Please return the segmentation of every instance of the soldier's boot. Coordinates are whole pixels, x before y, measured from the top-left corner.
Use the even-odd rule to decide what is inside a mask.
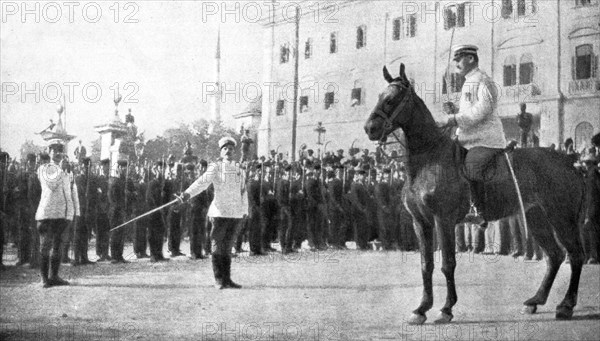
[[[40,266],[40,272],[42,280],[42,287],[45,288],[49,288],[51,285],[48,278],[50,262],[50,257],[48,256],[43,256],[41,257]]]
[[[52,257],[50,260],[50,277],[47,281],[53,286],[60,286],[69,285],[69,282],[60,278],[58,275],[59,270],[61,261],[60,255],[59,257]]]
[[[223,256],[224,268],[224,284],[225,288],[239,289],[243,287],[242,286],[236,283],[231,280],[231,264],[232,262],[231,257],[225,256]]]
[[[223,256],[221,255],[213,254],[212,257],[212,264],[214,275],[215,280],[215,284],[214,285],[216,289],[222,289],[226,288],[225,286],[224,275],[225,277],[224,268]]]
[[[471,201],[471,208],[469,212],[465,217],[464,222],[478,225],[482,229],[487,229],[487,222],[483,216],[484,204],[485,191],[484,190],[484,183],[477,181],[469,181],[470,185]]]

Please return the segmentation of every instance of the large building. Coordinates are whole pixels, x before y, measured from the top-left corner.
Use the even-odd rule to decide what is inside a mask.
[[[500,95],[498,108],[508,139],[515,139],[518,132],[515,118],[521,102],[527,103],[527,108],[536,118],[534,129],[540,138],[540,145],[560,144],[568,137],[574,138],[577,150],[594,134],[600,130],[600,82],[598,74],[598,56],[600,49],[600,16],[598,0],[381,1],[353,1],[323,2],[301,1],[300,17],[296,22],[293,8],[282,6],[276,7],[275,19],[264,21],[264,41],[263,80],[272,90],[262,96],[262,114],[258,134],[258,154],[262,155],[276,148],[285,154],[291,152],[294,96],[295,58],[298,57],[297,146],[304,144],[316,151],[327,146],[327,150],[348,149],[353,142],[355,147],[372,148],[363,130],[364,121],[376,103],[378,94],[386,85],[382,75],[382,66],[386,65],[392,74],[398,72],[400,63],[405,63],[408,76],[434,116],[441,115],[442,103],[449,98],[457,102],[462,82],[448,70],[450,44],[474,44],[479,47],[480,67],[496,82]],[[318,121],[326,129],[326,133],[317,133]],[[296,54],[296,31],[299,37]]]

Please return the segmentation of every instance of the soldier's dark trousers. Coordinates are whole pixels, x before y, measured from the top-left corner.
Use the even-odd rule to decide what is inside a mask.
[[[123,227],[121,228],[110,232],[110,253],[113,260],[122,260],[123,258],[125,235],[127,227]],[[125,213],[122,209],[116,208],[112,208],[109,212],[110,224],[111,227],[116,227],[120,225],[124,222],[125,218]]]
[[[64,263],[70,262],[69,253],[74,234],[74,221],[69,221],[62,235],[61,250],[61,261]]]
[[[386,249],[391,249],[392,244],[391,233],[393,225],[393,218],[390,213],[383,212],[382,210],[378,210],[377,214],[379,223],[378,225],[379,229],[378,236],[383,248]]]
[[[32,216],[27,206],[21,207],[18,211],[18,226],[19,230],[18,249],[18,263],[26,263],[30,261],[31,251],[31,245],[32,241],[30,228],[31,224]]]
[[[322,247],[322,227],[323,217],[318,206],[313,208],[308,208],[306,217],[307,221],[307,232],[309,244],[312,248],[318,248]]]
[[[74,237],[73,241],[74,259],[75,262],[80,263],[88,260],[87,253],[88,250],[87,229],[88,218],[83,214],[74,221]]]
[[[147,230],[148,218],[143,218],[133,223],[134,225],[133,230],[134,228],[134,241],[133,245],[135,254],[146,254],[147,244]]]
[[[203,255],[202,250],[206,243],[205,238],[206,218],[207,210],[204,208],[192,208],[192,222],[190,226],[189,236],[190,242],[190,252],[191,256],[202,257]]]
[[[98,257],[107,257],[109,253],[109,239],[110,223],[108,214],[104,212],[98,212],[96,220],[96,253]]]
[[[60,264],[60,260],[61,256],[60,252],[60,248],[62,240],[62,235],[68,223],[66,219],[48,219],[39,221],[37,227],[40,236],[41,246],[41,267],[40,271],[43,281],[47,283],[49,276],[50,271],[53,277],[57,277]]]
[[[262,232],[263,226],[261,222],[261,215],[259,207],[249,207],[248,228],[248,235],[250,247],[250,251],[256,253],[262,253],[262,243],[261,245],[263,230]]]
[[[369,232],[368,228],[366,215],[359,212],[354,212],[353,226],[354,230],[354,240],[356,244],[357,249],[364,250],[368,249],[368,244]]]
[[[246,217],[240,224],[241,227],[235,241],[234,246],[236,253],[242,252],[243,251],[242,246],[244,241],[247,237],[248,233],[248,220]]]
[[[329,233],[328,244],[335,246],[341,246],[345,244],[344,225],[343,211],[332,209],[329,212],[330,223],[329,226]]]
[[[40,264],[40,239],[39,232],[37,228],[37,223],[33,218],[30,226],[31,236],[31,245],[30,264],[30,268],[39,268]]]
[[[175,210],[171,208],[169,211],[167,218],[168,230],[168,248],[171,253],[176,253],[180,252],[181,235],[182,215],[182,210]]]
[[[265,250],[271,247],[271,243],[273,240],[274,233],[278,232],[277,231],[277,221],[278,209],[270,203],[265,203],[261,208],[261,213],[262,233],[262,245]]]
[[[292,241],[294,227],[293,223],[291,210],[290,206],[281,206],[279,210],[280,218],[279,216],[278,233],[278,237],[280,244],[282,252],[289,251],[292,249],[293,239]]]
[[[161,214],[158,212],[149,217],[148,226],[148,242],[150,251],[150,255],[155,257],[162,258],[163,256],[162,252],[164,239],[163,238],[165,230]]]
[[[236,237],[241,219],[233,218],[226,218],[214,217],[212,224],[212,229],[210,234],[211,244],[212,262],[215,280],[219,285],[230,280],[231,266],[231,252],[233,245],[234,238]]]

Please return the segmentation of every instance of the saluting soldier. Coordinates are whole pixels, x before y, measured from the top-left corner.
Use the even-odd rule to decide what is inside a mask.
[[[128,182],[126,177],[128,164],[127,160],[118,160],[118,169],[116,177],[110,177],[109,182],[108,198],[109,202],[109,219],[111,228],[121,225],[125,221],[126,213],[126,205],[131,206],[130,199],[134,194],[134,190],[130,187],[134,184]],[[125,239],[124,229],[118,229],[110,232],[110,242],[111,264],[124,263],[129,263],[123,258],[124,244],[124,237]]]
[[[164,232],[166,228],[165,224],[164,209],[148,216],[148,241],[150,252],[150,261],[153,262],[168,261],[163,255]],[[152,179],[148,185],[146,196],[146,200],[148,211],[168,203],[169,199],[165,191],[164,176],[164,161],[156,161],[154,168],[154,179]]]
[[[215,285],[218,289],[235,288],[242,287],[231,280],[231,253],[233,242],[242,219],[248,214],[248,207],[244,173],[239,164],[235,164],[234,157],[236,143],[234,139],[229,137],[223,137],[219,142],[221,160],[210,164],[205,174],[199,178],[186,190],[180,198],[183,202],[207,189],[212,184],[214,188],[214,198],[207,214],[213,221],[211,235],[212,253],[212,262],[215,280]]]
[[[99,258],[98,261],[110,261],[109,250],[110,226],[109,215],[108,189],[109,185],[110,167],[111,167],[109,158],[101,161],[101,174],[97,177],[94,185],[97,196],[96,232],[96,253]]]

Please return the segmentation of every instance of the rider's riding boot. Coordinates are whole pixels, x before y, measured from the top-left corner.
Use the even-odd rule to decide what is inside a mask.
[[[484,183],[476,181],[470,181],[470,189],[472,202],[472,206],[469,212],[465,217],[464,221],[470,223],[478,225],[482,229],[487,228],[487,222],[483,216],[484,198],[485,194],[484,189]]]

